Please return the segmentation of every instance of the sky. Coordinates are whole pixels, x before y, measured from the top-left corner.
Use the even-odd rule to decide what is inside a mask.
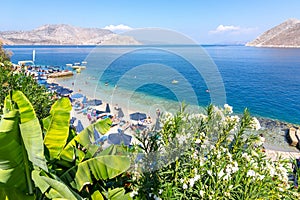
[[[150,27],[171,29],[189,37],[198,43],[203,44],[238,43],[244,43],[252,40],[265,31],[281,23],[290,18],[295,18],[300,19],[300,0],[294,0],[202,0],[126,0],[53,0],[49,1],[35,0],[5,0],[1,4],[0,31],[15,30],[30,30],[46,24],[68,24],[81,27],[106,28],[116,32],[138,28],[146,28]]]

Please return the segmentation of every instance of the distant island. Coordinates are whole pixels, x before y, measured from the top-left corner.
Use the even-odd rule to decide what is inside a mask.
[[[268,30],[254,40],[250,42],[247,43],[246,46],[263,47],[272,47],[293,48],[300,48],[300,20],[296,19],[288,19],[288,20],[280,24],[269,30]]]
[[[63,24],[57,25],[44,25],[33,30],[27,31],[0,31],[0,41],[5,45],[137,45],[141,44],[132,37],[128,36],[115,34],[111,31],[106,29],[94,28],[84,28]]]

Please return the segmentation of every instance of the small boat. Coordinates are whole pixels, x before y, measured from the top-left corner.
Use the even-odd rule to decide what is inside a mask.
[[[72,71],[64,70],[66,71],[56,72],[48,75],[48,78],[54,78],[68,76],[73,76],[73,72]]]
[[[68,67],[71,67],[73,69],[86,69],[86,66],[87,62],[85,61],[80,62],[82,63],[76,62],[78,63],[74,63],[74,65]],[[68,63],[67,65],[69,65]]]
[[[173,81],[172,79],[172,84],[177,84],[178,82],[178,81],[174,79]]]

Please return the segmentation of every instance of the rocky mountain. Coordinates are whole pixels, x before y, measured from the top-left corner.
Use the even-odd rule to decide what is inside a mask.
[[[268,30],[254,40],[250,42],[247,43],[246,46],[265,47],[283,47],[300,48],[300,20],[296,19],[290,19],[273,28],[269,30]]]
[[[140,43],[133,38],[128,36],[120,35],[114,33],[109,30],[97,28],[84,28],[71,26],[69,25],[61,24],[59,25],[44,25],[33,30],[29,31],[4,31],[0,32],[0,39],[3,44],[14,45],[103,45],[118,45],[127,44],[136,45]]]

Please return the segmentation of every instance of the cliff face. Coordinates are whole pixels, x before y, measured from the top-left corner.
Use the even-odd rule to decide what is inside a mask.
[[[83,28],[62,24],[60,25],[45,25],[33,30],[29,31],[6,31],[0,32],[0,39],[3,44],[14,45],[70,45],[99,45],[104,44],[108,45],[131,44],[141,44],[133,38],[128,36],[123,36],[115,34],[109,30],[97,28]]]
[[[281,24],[265,32],[254,40],[250,42],[247,43],[246,46],[265,47],[283,47],[300,48],[300,20],[296,19],[289,19]]]

